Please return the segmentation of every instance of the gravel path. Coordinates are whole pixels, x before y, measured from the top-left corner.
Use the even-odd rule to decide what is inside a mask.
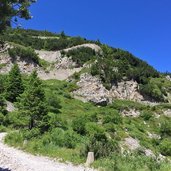
[[[6,134],[7,133],[0,133],[0,171],[93,171],[93,169],[85,168],[82,166],[74,166],[71,164],[66,164],[55,161],[52,160],[46,157],[38,156],[34,156],[32,155],[19,150],[12,147],[8,147],[7,145],[3,144],[3,140]]]

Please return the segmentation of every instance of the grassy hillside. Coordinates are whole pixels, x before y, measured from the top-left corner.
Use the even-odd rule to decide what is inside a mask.
[[[11,145],[19,147],[29,152],[37,154],[37,153],[59,158],[76,163],[85,163],[87,152],[93,150],[95,153],[96,160],[93,166],[106,168],[108,170],[113,170],[115,167],[121,170],[155,170],[161,170],[165,171],[170,169],[169,163],[158,163],[153,159],[144,156],[143,148],[151,149],[157,156],[161,153],[169,157],[171,154],[170,144],[171,126],[170,128],[171,119],[161,114],[160,119],[155,116],[156,112],[160,114],[162,109],[170,109],[171,105],[162,105],[152,107],[129,101],[124,101],[117,100],[112,104],[106,107],[99,107],[89,103],[84,103],[71,97],[69,91],[75,86],[68,83],[55,80],[48,81],[44,81],[43,84],[47,99],[53,98],[58,100],[58,110],[55,112],[49,112],[50,121],[50,130],[41,135],[35,129],[28,131],[24,125],[22,125],[23,129],[18,132],[12,133],[7,136],[6,141]],[[120,144],[125,138],[130,136],[139,140],[142,147],[124,156],[120,152]],[[21,120],[18,116],[18,112],[13,112],[6,115],[6,120],[9,124],[8,126],[19,130]],[[133,108],[140,111],[141,115],[137,118],[123,117],[120,112],[124,110],[128,110]],[[148,132],[161,136],[161,139],[150,138]],[[28,143],[23,146],[24,139],[28,139]]]
[[[0,75],[0,131],[9,130],[14,130],[6,136],[5,142],[11,145],[35,154],[40,154],[52,157],[57,157],[64,161],[70,161],[77,164],[81,163],[85,163],[88,151],[93,151],[95,156],[95,161],[92,166],[106,170],[137,171],[154,171],[158,170],[163,171],[167,171],[171,170],[171,164],[169,160],[171,159],[171,118],[164,112],[171,111],[171,106],[167,97],[171,90],[171,82],[165,78],[165,75],[160,73],[147,63],[139,59],[128,52],[120,49],[113,48],[95,41],[91,41],[78,37],[71,37],[67,36],[63,33],[59,34],[50,33],[46,31],[22,30],[11,30],[2,36],[4,40],[13,43],[14,48],[9,51],[10,56],[14,58],[19,55],[21,60],[26,57],[31,59],[41,66],[42,62],[34,51],[35,49],[54,50],[60,50],[85,43],[94,43],[99,45],[103,52],[99,53],[89,48],[80,48],[65,52],[63,50],[62,54],[70,57],[79,67],[85,64],[91,64],[89,68],[84,68],[81,72],[74,75],[75,80],[79,80],[80,73],[85,72],[89,72],[94,76],[98,76],[102,81],[103,85],[108,89],[113,85],[123,80],[132,80],[137,81],[140,87],[139,92],[145,96],[150,98],[159,103],[153,106],[126,100],[115,100],[110,104],[104,107],[95,105],[91,103],[84,103],[73,98],[71,92],[78,88],[75,82],[71,82],[54,80],[40,81],[34,71],[30,76],[21,74],[16,64],[8,75]],[[126,138],[131,138],[139,143],[139,147],[132,151],[125,143]],[[11,101],[17,109],[9,113],[6,109],[6,100]],[[153,154],[148,157],[145,153],[146,150],[150,150]],[[135,118],[131,114],[132,111],[137,114]]]

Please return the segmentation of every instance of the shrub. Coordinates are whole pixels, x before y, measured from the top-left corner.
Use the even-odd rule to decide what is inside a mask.
[[[108,123],[121,124],[122,124],[122,119],[121,115],[117,112],[110,113],[110,112],[104,116],[103,121],[104,124]]]
[[[170,138],[166,139],[162,140],[162,141],[159,146],[160,148],[161,155],[162,154],[167,156],[171,156],[171,139]]]
[[[171,126],[170,122],[171,124],[169,117],[168,119],[161,122],[160,132],[162,136],[171,136]]]
[[[151,117],[152,119],[153,113],[149,111],[148,111],[143,111],[140,116],[146,121],[150,120]]]
[[[95,113],[96,114],[85,115],[78,117],[73,120],[72,125],[73,130],[77,132],[78,134],[85,135],[86,131],[86,124],[89,122],[96,122],[97,120],[97,114]]]
[[[70,130],[69,130],[65,132],[64,137],[64,142],[63,146],[69,148],[75,148],[78,143],[79,143],[79,139],[78,135],[74,132]]]
[[[49,112],[58,113],[59,113],[59,109],[61,108],[60,104],[60,100],[56,97],[52,95],[53,96],[51,96],[47,99],[48,109]]]
[[[86,130],[85,126],[88,121],[86,117],[85,116],[82,116],[75,118],[72,123],[72,126],[73,130],[77,132],[78,134],[85,135],[86,131]]]
[[[73,61],[77,63],[79,67],[80,66],[83,66],[83,64],[90,60],[94,59],[94,57],[96,54],[96,52],[92,49],[88,47],[79,47],[81,48],[74,49],[67,52],[64,52],[63,50],[63,56],[64,54],[67,55],[69,57],[71,57]]]
[[[36,64],[40,64],[39,62],[39,58],[38,56],[32,48],[28,48],[19,46],[16,47],[15,47],[11,49],[8,50],[8,54],[9,52],[10,58],[11,56],[13,60],[16,60],[17,57],[19,57],[23,60],[29,59],[27,60],[33,60]]]
[[[25,117],[22,117],[20,112],[18,111],[12,111],[14,112],[9,112],[5,117],[5,125],[8,126],[12,126],[14,128],[25,128],[27,125],[27,121]]]
[[[118,153],[119,149],[118,144],[117,145],[116,141],[112,140],[107,140],[107,138],[99,140],[95,138],[97,137],[91,137],[88,143],[86,143],[86,144],[83,151],[82,150],[81,155],[85,156],[86,157],[89,151],[90,152],[94,152],[94,155],[96,159],[103,157],[107,157],[113,154],[114,153]]]
[[[24,139],[25,139],[29,140],[34,138],[38,138],[41,134],[40,130],[38,128],[34,128],[30,130],[22,130],[22,132]]]
[[[59,128],[55,128],[57,129],[53,129],[51,133],[51,137],[52,143],[60,147],[73,148],[75,148],[77,144],[78,142],[79,144],[79,137],[76,133],[71,130],[69,130],[65,131]]]
[[[23,144],[24,139],[21,133],[19,132],[12,132],[8,134],[7,135],[5,138],[5,143],[7,143],[14,146],[20,146],[20,148]]]

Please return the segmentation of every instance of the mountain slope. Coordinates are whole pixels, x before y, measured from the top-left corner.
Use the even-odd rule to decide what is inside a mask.
[[[0,53],[0,72],[3,73],[0,77],[0,91],[1,95],[0,101],[3,106],[0,108],[1,128],[3,130],[7,128],[19,129],[19,132],[8,134],[5,140],[8,144],[18,147],[32,153],[40,154],[52,157],[56,157],[76,163],[85,163],[88,151],[93,151],[95,158],[93,165],[98,168],[102,167],[108,170],[119,169],[123,171],[142,170],[158,170],[165,171],[170,170],[171,144],[171,106],[170,102],[171,94],[171,81],[170,76],[158,72],[151,66],[124,50],[113,48],[95,41],[91,41],[78,37],[70,37],[63,34],[56,34],[31,30],[12,30],[2,37],[7,41],[8,48],[4,48],[2,53]],[[16,100],[14,111],[5,112],[5,85],[8,84],[8,72],[14,63],[18,63],[19,67],[23,74],[22,80],[25,90],[32,86],[33,79],[28,76],[35,68],[41,80],[42,90],[40,94],[43,93],[46,100],[42,102],[47,106],[47,116],[43,118],[41,124],[45,126],[45,130],[42,134],[42,126],[38,127],[36,125],[40,122],[35,122],[35,129],[28,129],[28,121],[27,111],[20,110],[20,101],[22,96],[31,98],[27,92]],[[27,138],[27,143],[23,148],[23,143]],[[27,103],[27,100],[22,100],[23,104]],[[28,104],[32,105],[35,98]],[[30,92],[34,93],[34,89]]]

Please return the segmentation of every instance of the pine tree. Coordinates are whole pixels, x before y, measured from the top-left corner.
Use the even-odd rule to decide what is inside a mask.
[[[4,114],[4,116],[7,112],[6,107],[6,103],[4,98],[2,94],[0,94],[0,113]]]
[[[45,126],[44,124],[44,120],[46,120],[48,111],[47,112],[47,107],[46,103],[45,94],[43,90],[41,81],[37,76],[37,72],[35,71],[31,74],[28,85],[24,92],[20,96],[20,98],[18,98],[18,107],[21,112],[22,115],[27,118],[28,127],[30,130],[34,128],[40,128],[43,132],[46,130],[43,130]]]
[[[13,23],[17,23],[17,17],[26,19],[30,19],[31,17],[30,13],[28,9],[30,5],[34,2],[36,2],[36,0],[1,0],[0,3],[0,32],[1,32],[7,28],[7,26],[11,26],[11,21],[14,17],[15,18],[13,22]]]
[[[22,78],[18,64],[14,64],[14,65],[9,73],[7,84],[6,92],[6,96],[7,100],[12,101],[10,102],[15,102],[17,97],[22,93],[23,93],[24,87],[23,88]]]

